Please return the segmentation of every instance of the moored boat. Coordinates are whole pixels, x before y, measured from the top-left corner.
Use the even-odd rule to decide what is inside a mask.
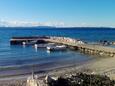
[[[47,48],[49,46],[55,46],[57,44],[53,43],[49,43],[47,44],[35,44],[34,47],[39,48]]]
[[[53,51],[60,50],[66,50],[66,46],[64,45],[58,45],[56,46],[49,46],[48,45],[47,50]]]

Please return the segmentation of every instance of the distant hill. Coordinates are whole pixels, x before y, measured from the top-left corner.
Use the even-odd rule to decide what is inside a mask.
[[[4,29],[2,28],[12,28],[10,29],[15,28],[19,29],[22,28],[22,29],[25,28],[29,28],[27,29],[32,28],[57,28],[53,26],[37,26],[25,27],[3,27],[5,26],[1,27],[0,28]]]
[[[49,26],[37,26],[25,27],[6,27],[2,26],[4,27],[0,27],[0,29],[3,28],[1,29],[8,28],[6,29],[10,28],[11,29],[15,28],[19,29],[28,28],[28,29],[31,28],[35,29],[33,28],[37,29],[35,28],[39,29],[37,28],[43,29],[41,28],[45,29],[49,28],[54,29],[115,29],[115,28],[111,27],[61,27]]]

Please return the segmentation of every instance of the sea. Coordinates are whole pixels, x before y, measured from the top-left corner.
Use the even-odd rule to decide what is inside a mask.
[[[47,49],[36,49],[32,46],[13,45],[10,45],[10,39],[15,36],[20,36],[18,37],[25,36],[58,36],[69,37],[82,40],[82,41],[86,42],[90,42],[90,43],[94,42],[98,42],[101,40],[115,41],[115,29],[113,28],[75,28],[52,28],[46,27],[42,28],[38,27],[34,28],[35,27],[22,28],[20,27],[16,28],[12,27],[8,28],[1,27],[0,30],[0,73],[4,72],[5,73],[3,70],[16,68],[17,67],[19,68],[24,67],[24,68],[26,71],[25,67],[27,67],[28,68],[34,66],[32,65],[37,65],[37,70],[42,71],[50,69],[54,69],[56,68],[63,67],[71,65],[80,65],[91,60],[97,59],[98,57],[97,58],[93,56],[80,53],[79,51],[69,50],[64,51],[48,52]],[[31,72],[31,68],[27,70]]]

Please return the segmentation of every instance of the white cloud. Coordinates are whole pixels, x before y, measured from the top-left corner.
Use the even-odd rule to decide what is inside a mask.
[[[42,22],[44,23],[39,22],[25,21],[10,21],[0,20],[0,26],[3,27],[26,27],[39,26],[54,26],[58,27],[62,26],[60,27],[64,26],[64,23],[62,22],[52,22],[54,23],[50,22]]]
[[[115,25],[113,24],[109,25],[105,24],[107,25],[98,24],[98,25],[91,23],[93,24],[91,24],[84,22],[77,22],[72,25],[73,24],[69,25],[71,24],[66,24],[63,22],[40,22],[26,21],[21,21],[15,20],[17,21],[14,20],[12,21],[0,20],[0,27],[30,27],[43,26],[49,26],[62,27],[115,27]]]

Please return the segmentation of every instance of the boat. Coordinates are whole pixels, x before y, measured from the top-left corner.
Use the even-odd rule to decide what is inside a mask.
[[[49,46],[48,45],[47,50],[54,51],[62,50],[66,50],[66,46],[64,45],[58,45],[56,46]]]
[[[37,48],[47,48],[49,46],[55,46],[55,43],[50,43],[46,44],[34,44],[34,47]]]

